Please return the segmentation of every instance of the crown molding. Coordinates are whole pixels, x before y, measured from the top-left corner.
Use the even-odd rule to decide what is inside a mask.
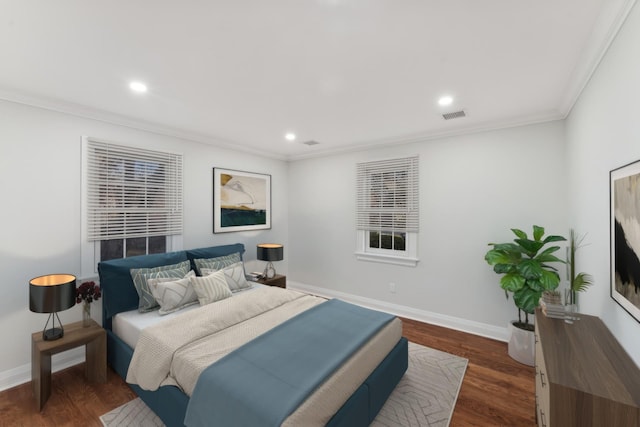
[[[328,149],[311,153],[298,154],[287,156],[287,161],[295,161],[313,158],[326,157],[353,152],[365,151],[375,149],[393,146],[417,143],[453,137],[498,130],[562,120],[567,116],[559,111],[549,111],[537,115],[512,117],[504,119],[489,121],[450,130],[420,133],[397,138],[391,138],[353,144],[348,145],[333,149]]]
[[[605,3],[607,10],[600,15],[600,19],[596,24],[588,42],[577,64],[572,73],[568,82],[568,86],[560,103],[560,111],[563,112],[563,118],[567,117],[600,64],[623,25],[635,4],[637,0],[608,0]]]
[[[523,116],[497,120],[449,130],[422,133],[393,138],[382,139],[345,145],[339,147],[299,154],[289,155],[283,155],[268,151],[261,150],[238,143],[172,128],[81,105],[16,91],[0,88],[0,100],[11,102],[111,124],[208,145],[232,151],[241,152],[282,161],[294,161],[335,155],[412,143],[501,129],[528,125],[564,119],[567,115],[556,111],[550,111],[534,116]]]
[[[271,152],[245,146],[240,143],[174,128],[110,112],[60,100],[4,88],[0,88],[0,100],[52,111],[120,126],[184,140],[208,145],[223,149],[242,152],[259,156],[279,160],[286,160],[285,156]]]
[[[334,148],[322,149],[307,153],[288,155],[284,155],[247,146],[240,143],[190,132],[153,123],[81,105],[8,89],[0,87],[0,100],[6,101],[111,124],[171,137],[225,149],[283,161],[293,161],[330,156],[398,145],[415,143],[444,138],[507,128],[535,124],[563,119],[567,116],[557,111],[549,111],[533,116],[524,116],[507,118],[449,130],[422,133],[398,137],[359,142]]]
[[[208,145],[220,148],[283,161],[295,161],[361,151],[391,146],[421,142],[450,137],[566,119],[612,44],[634,6],[637,0],[611,0],[606,3],[607,8],[601,15],[581,56],[568,81],[568,86],[560,100],[559,109],[530,116],[514,117],[484,122],[449,130],[440,130],[398,137],[350,143],[339,147],[323,149],[319,147],[311,152],[286,155],[247,146],[241,143],[179,129],[77,104],[0,87],[0,99],[98,121]]]

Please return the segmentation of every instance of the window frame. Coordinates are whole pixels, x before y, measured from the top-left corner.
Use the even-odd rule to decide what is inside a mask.
[[[89,209],[88,205],[89,177],[88,169],[89,155],[89,142],[91,141],[103,143],[121,147],[152,151],[159,151],[157,150],[147,149],[103,140],[87,136],[82,136],[81,141],[82,162],[81,167],[82,174],[81,181],[81,277],[86,278],[94,278],[98,275],[97,266],[101,259],[101,242],[104,240],[89,240]],[[166,252],[178,251],[183,249],[183,236],[184,230],[182,229],[181,233],[164,236],[166,240]],[[182,187],[183,177],[183,167],[180,167],[180,184],[181,200],[184,196],[184,192]],[[148,238],[154,235],[138,236],[139,237],[146,237],[146,251],[148,254]],[[126,241],[123,244],[123,258],[126,258]],[[165,152],[182,157],[182,154],[165,151]],[[127,237],[122,237],[125,241]],[[185,221],[182,217],[181,222]]]
[[[407,232],[405,240],[406,249],[403,251],[387,249],[371,248],[368,247],[368,230],[357,230],[357,249],[355,253],[357,260],[364,261],[400,265],[405,266],[416,267],[419,261],[417,254],[417,247],[418,233],[411,232]]]
[[[356,238],[356,260],[415,267],[419,261],[418,257],[419,189],[419,156],[407,156],[407,157],[357,163],[356,172],[357,177]],[[384,201],[372,204],[372,199],[385,198],[384,190],[376,189],[372,175],[399,170],[405,172],[407,176],[407,183],[403,184],[402,188],[406,189],[406,193],[400,196],[401,203],[393,203],[394,207],[391,211],[382,211],[371,206],[388,206]],[[370,232],[387,233],[404,233],[405,250],[378,248],[370,247]],[[372,226],[368,218],[385,215],[393,217],[398,214],[411,218],[398,223],[392,220],[391,224]]]

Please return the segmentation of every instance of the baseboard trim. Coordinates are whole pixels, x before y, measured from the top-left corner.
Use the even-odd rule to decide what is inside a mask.
[[[31,364],[29,363],[0,373],[0,392],[31,381]],[[52,359],[52,372],[56,372],[84,362],[85,360],[85,355],[84,348],[73,349],[58,355],[54,355]]]
[[[384,311],[398,316],[452,329],[505,342],[508,342],[508,332],[507,327],[499,327],[483,323],[441,314],[369,298],[305,284],[289,280],[287,283],[287,288],[301,291],[307,293],[330,298],[336,298],[369,308]]]
[[[287,288],[296,290],[329,298],[339,298],[345,301],[373,309],[379,310],[426,323],[432,324],[506,342],[508,341],[508,329],[486,324],[396,304],[314,286],[288,280]],[[0,392],[31,381],[31,364],[29,363],[0,373]],[[52,372],[56,372],[84,362],[86,357],[83,349],[77,348],[54,356],[52,360]]]

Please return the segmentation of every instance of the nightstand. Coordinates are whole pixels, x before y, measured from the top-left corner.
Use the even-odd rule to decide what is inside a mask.
[[[94,321],[87,327],[83,327],[82,321],[64,325],[64,337],[51,341],[43,341],[42,332],[32,333],[32,382],[37,409],[41,411],[51,393],[51,355],[56,354],[86,344],[85,375],[89,381],[102,383],[106,382],[107,376],[106,349],[106,331]]]
[[[286,276],[284,275],[280,275],[276,274],[273,278],[269,279],[265,278],[261,279],[258,279],[257,282],[265,285],[274,286],[282,288],[286,288]]]

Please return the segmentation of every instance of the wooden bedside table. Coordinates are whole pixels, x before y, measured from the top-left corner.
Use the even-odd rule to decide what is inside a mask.
[[[258,279],[257,282],[265,285],[274,286],[282,288],[286,288],[286,276],[284,275],[280,275],[276,274],[273,278],[269,279],[265,278],[261,279]]]
[[[64,337],[57,340],[49,341],[43,340],[41,331],[32,334],[32,384],[38,410],[42,409],[51,393],[51,355],[56,354],[86,344],[86,367],[85,374],[88,380],[101,383],[106,382],[107,376],[106,349],[106,331],[94,321],[87,327],[83,327],[81,320],[64,326]]]

